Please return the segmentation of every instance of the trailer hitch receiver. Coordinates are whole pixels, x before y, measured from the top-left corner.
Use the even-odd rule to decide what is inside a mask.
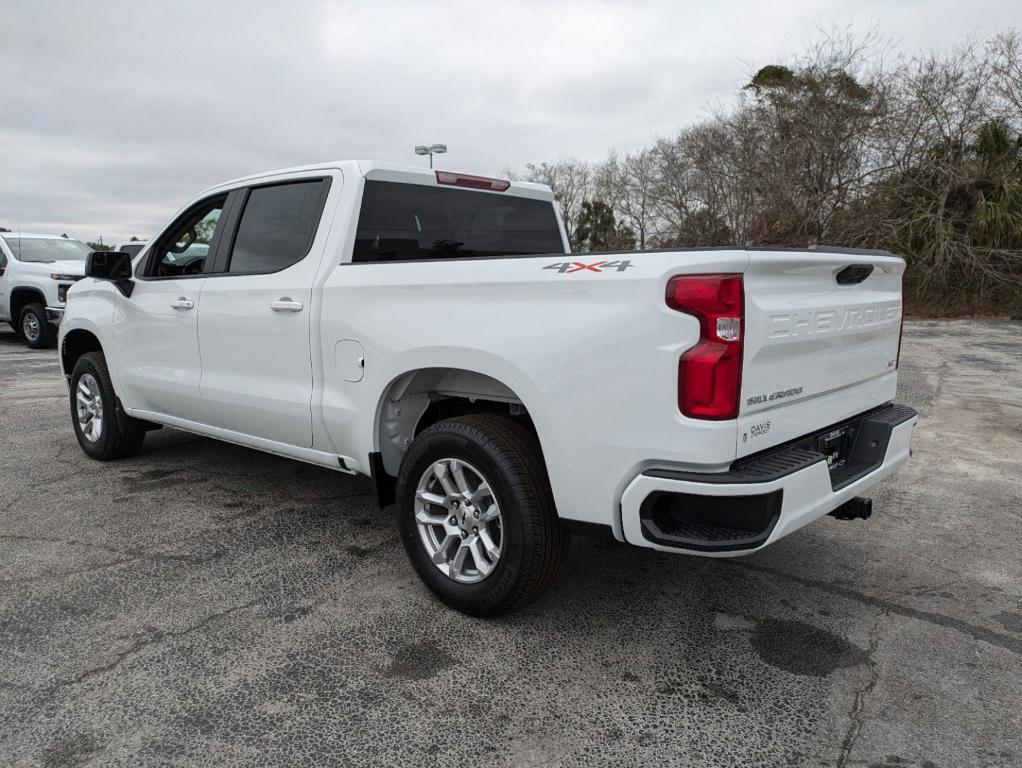
[[[870,519],[872,512],[872,499],[867,497],[854,497],[828,514],[840,520]]]

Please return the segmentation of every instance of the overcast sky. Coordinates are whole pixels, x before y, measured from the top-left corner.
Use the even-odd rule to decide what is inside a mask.
[[[0,225],[29,231],[64,232],[84,240],[153,236],[187,199],[211,184],[258,171],[331,159],[366,158],[424,164],[411,150],[416,143],[446,142],[451,148],[438,167],[491,175],[530,162],[570,156],[598,159],[613,147],[622,152],[639,148],[693,120],[715,103],[729,100],[757,67],[798,53],[820,28],[849,25],[860,31],[876,26],[904,51],[944,48],[1020,21],[1018,0],[880,2],[804,0],[736,2],[442,2],[268,2],[213,0],[198,2],[0,0]]]

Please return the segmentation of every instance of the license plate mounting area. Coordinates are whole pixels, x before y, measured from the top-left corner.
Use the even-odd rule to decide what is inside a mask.
[[[815,442],[815,450],[825,456],[828,466],[832,470],[842,466],[851,455],[854,446],[856,429],[856,425],[844,425],[817,436]]]

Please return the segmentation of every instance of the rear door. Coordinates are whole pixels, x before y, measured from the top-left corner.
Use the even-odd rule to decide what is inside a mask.
[[[896,256],[869,252],[771,251],[751,249],[749,266],[745,274],[745,331],[737,456],[749,455],[835,423],[893,399],[896,386],[896,372],[902,308],[901,287],[904,261]]]
[[[198,340],[202,361],[201,390],[206,424],[235,432],[298,447],[312,447],[312,402],[313,378],[310,341],[313,293],[312,288],[321,259],[328,227],[320,223],[332,178],[320,176],[259,185],[242,191],[227,247],[220,252],[214,272],[204,285],[198,323]]]

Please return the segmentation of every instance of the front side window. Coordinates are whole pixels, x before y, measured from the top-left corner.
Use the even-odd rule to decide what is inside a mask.
[[[324,179],[312,180],[251,189],[241,215],[230,258],[228,271],[233,274],[250,274],[276,272],[299,262],[309,253],[322,210],[325,187]]]
[[[50,263],[58,261],[75,261],[84,262],[91,249],[86,245],[78,241],[62,238],[22,238],[15,234],[9,234],[3,236],[6,243],[17,260],[22,262],[45,263]]]
[[[203,274],[210,247],[221,218],[226,197],[219,197],[204,202],[187,213],[173,225],[166,235],[160,239],[148,260],[147,276],[159,278]]]
[[[369,262],[560,253],[564,250],[553,204],[547,201],[491,193],[394,182],[366,181],[356,235],[353,262]]]

